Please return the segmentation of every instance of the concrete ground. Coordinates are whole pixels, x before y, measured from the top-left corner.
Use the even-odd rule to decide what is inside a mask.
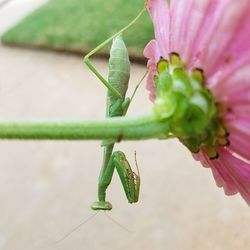
[[[38,249],[83,250],[123,250],[127,249],[148,250],[154,249],[161,250],[245,250],[250,248],[250,209],[239,196],[227,197],[215,185],[211,172],[193,160],[191,154],[177,140],[165,141],[152,140],[141,142],[123,142],[117,145],[117,149],[124,150],[134,168],[134,150],[136,150],[141,176],[141,190],[139,204],[128,205],[116,173],[108,192],[108,198],[115,208],[107,214],[100,212],[67,238],[57,243],[76,226],[94,214],[90,209],[90,204],[96,200],[98,176],[102,160],[102,149],[99,142],[36,141],[0,141],[0,250],[33,250]],[[82,63],[82,57],[46,52],[0,47],[0,119],[90,119],[104,116],[106,90]],[[150,110],[152,105],[148,100],[144,84],[139,91],[128,115],[141,114]],[[132,75],[129,96],[145,70],[143,66],[132,65]],[[105,76],[108,67],[104,61],[96,60],[95,65]],[[117,221],[122,227],[113,221]]]

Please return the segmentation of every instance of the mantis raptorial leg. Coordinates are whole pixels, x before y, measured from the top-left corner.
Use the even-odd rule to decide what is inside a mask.
[[[108,89],[107,99],[106,114],[107,117],[124,116],[126,113],[130,104],[130,98],[125,98],[129,80],[130,72],[130,64],[127,50],[121,36],[121,33],[133,25],[144,12],[147,9],[144,7],[134,20],[114,35],[109,38],[85,56],[84,61],[90,69],[101,81]],[[137,202],[139,194],[140,180],[139,176],[133,172],[126,158],[124,153],[119,151],[112,154],[115,141],[103,142],[104,150],[103,164],[99,178],[98,195],[99,201],[92,204],[92,209],[97,210],[108,210],[112,209],[112,205],[106,201],[106,190],[110,183],[115,169],[117,170],[129,203]],[[113,39],[113,42],[110,53],[109,68],[109,76],[108,81],[98,72],[91,62],[89,58],[111,41]],[[136,87],[132,97],[134,97],[135,93],[146,74],[145,74],[142,79]],[[120,141],[118,137],[116,141]]]
[[[137,202],[139,197],[140,181],[140,177],[138,173],[133,172],[128,162],[124,153],[119,151],[113,153],[105,170],[100,177],[99,182],[99,188],[98,193],[99,197],[99,201],[92,203],[92,209],[97,210],[112,210],[112,205],[106,201],[106,190],[110,183],[115,169],[117,170],[119,176],[121,181],[127,198],[129,203],[133,203]]]

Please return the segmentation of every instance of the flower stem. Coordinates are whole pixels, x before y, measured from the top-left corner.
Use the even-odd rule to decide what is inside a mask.
[[[28,121],[24,122],[18,121],[0,121],[0,139],[12,139],[35,140],[119,140],[141,140],[166,137],[169,132],[168,124],[167,121],[159,121],[153,112],[144,116],[134,117],[129,117],[109,118],[100,120],[84,121],[58,121],[48,122]]]

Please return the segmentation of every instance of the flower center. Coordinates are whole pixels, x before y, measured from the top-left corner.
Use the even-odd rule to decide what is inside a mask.
[[[157,67],[158,74],[155,78],[156,94],[156,100],[154,106],[154,110],[159,118],[160,119],[168,119],[171,133],[175,136],[187,147],[194,153],[198,153],[201,149],[206,152],[210,159],[214,159],[218,158],[218,154],[216,150],[217,146],[226,146],[230,143],[227,138],[228,134],[223,125],[222,120],[222,116],[220,106],[215,102],[211,92],[205,87],[205,78],[203,70],[196,68],[191,71],[187,70],[177,53],[171,53],[169,56],[169,60],[166,59],[162,59],[158,62]]]

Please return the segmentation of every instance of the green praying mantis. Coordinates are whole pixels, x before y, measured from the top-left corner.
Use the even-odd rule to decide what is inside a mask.
[[[126,94],[128,87],[130,75],[130,63],[127,49],[121,35],[121,33],[130,27],[142,15],[145,10],[145,6],[144,8],[133,21],[124,28],[98,46],[84,57],[84,62],[89,68],[108,89],[106,100],[106,117],[114,117],[125,116],[128,110],[130,104],[139,86],[147,74],[147,71],[136,86],[131,98],[126,97]],[[91,207],[94,210],[111,210],[112,206],[110,202],[106,201],[106,191],[111,182],[115,168],[117,171],[119,176],[128,201],[130,203],[135,203],[139,200],[140,182],[140,177],[135,152],[135,160],[137,171],[137,175],[132,169],[123,152],[119,151],[113,152],[115,142],[119,142],[120,138],[115,141],[107,140],[102,142],[102,146],[104,147],[103,162],[99,177],[98,188],[98,201],[94,202]],[[90,57],[93,55],[111,41],[113,40],[110,52],[108,81],[101,75],[90,61]],[[59,243],[70,235],[80,227],[94,217],[96,213],[81,223],[58,241],[55,243]],[[115,221],[116,224],[121,225]]]
[[[146,73],[137,85],[131,98],[126,97],[130,74],[130,63],[127,49],[121,35],[123,32],[136,22],[138,18],[142,15],[145,10],[145,6],[143,9],[134,20],[116,34],[109,38],[89,53],[84,58],[84,62],[89,68],[107,88],[106,117],[110,117],[125,116],[132,100],[140,84],[146,76]],[[136,162],[137,173],[133,172],[133,171],[123,152],[119,151],[113,152],[115,142],[119,142],[122,138],[117,138],[117,141],[103,141],[102,146],[104,146],[103,163],[100,173],[98,187],[98,201],[93,203],[91,207],[94,210],[112,210],[112,205],[106,199],[106,191],[111,182],[114,171],[116,169],[120,178],[124,190],[129,203],[133,203],[138,202],[140,186],[140,178],[137,164]],[[90,61],[90,57],[110,42],[112,39],[113,41],[110,52],[108,81],[100,74]]]

